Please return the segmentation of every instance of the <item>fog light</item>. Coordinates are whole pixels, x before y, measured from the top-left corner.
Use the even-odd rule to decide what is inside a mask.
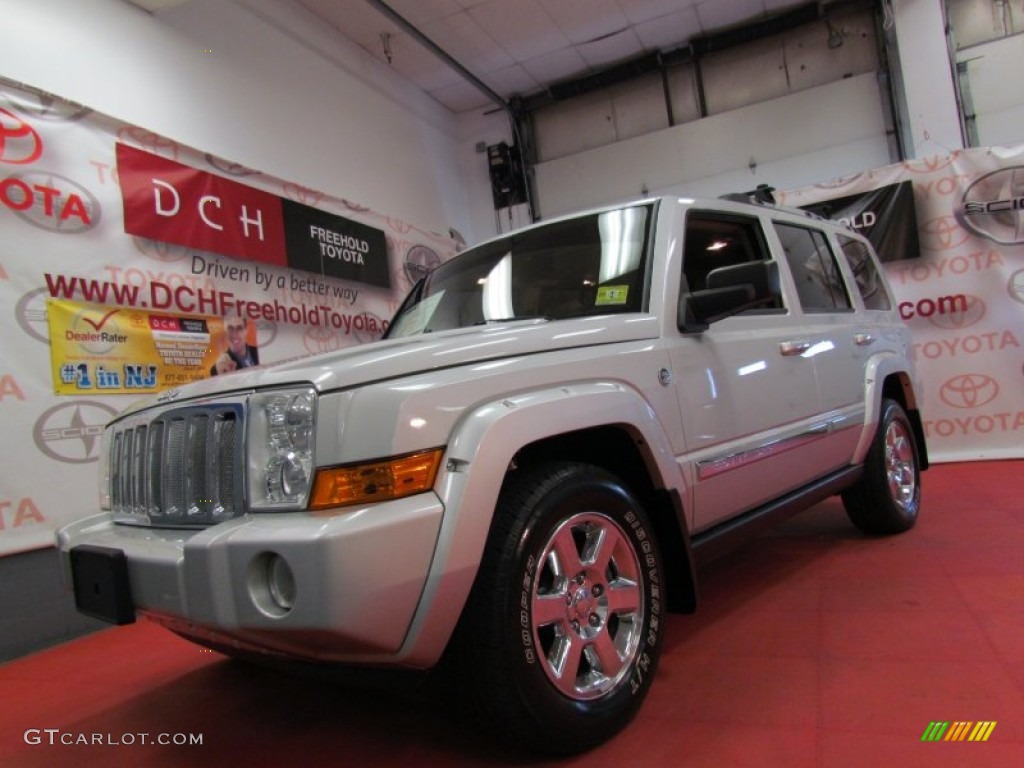
[[[267,569],[267,579],[270,596],[274,603],[281,611],[286,612],[290,611],[294,605],[297,589],[293,573],[287,562],[280,555],[270,554]]]
[[[263,615],[275,619],[282,619],[288,615],[294,606],[297,594],[297,585],[293,570],[284,558],[274,552],[262,552],[250,561],[248,575],[249,594],[253,603]]]

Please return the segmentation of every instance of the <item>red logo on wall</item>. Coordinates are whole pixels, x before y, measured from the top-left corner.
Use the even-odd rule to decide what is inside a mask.
[[[952,164],[958,153],[953,153],[947,156],[932,156],[904,161],[903,166],[906,170],[912,173],[925,174],[932,173],[944,169]]]
[[[0,107],[0,162],[11,164],[25,165],[33,163],[41,156],[43,149],[43,142],[39,135],[25,120]]]
[[[928,250],[951,250],[964,244],[970,237],[970,233],[962,227],[953,216],[945,215],[931,220],[920,226],[919,230],[922,247]]]
[[[940,388],[940,397],[944,403],[954,408],[966,409],[979,407],[987,404],[995,399],[999,393],[999,386],[995,379],[985,374],[975,373],[969,373],[953,377],[942,384]]]

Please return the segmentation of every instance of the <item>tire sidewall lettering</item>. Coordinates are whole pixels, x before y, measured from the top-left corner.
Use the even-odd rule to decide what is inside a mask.
[[[615,507],[596,510],[616,523],[631,543],[643,574],[645,611],[644,622],[637,651],[631,663],[631,669],[624,678],[628,683],[587,704],[598,704],[608,698],[619,698],[627,689],[631,698],[646,691],[657,665],[656,657],[649,651],[657,647],[661,630],[663,608],[661,570],[658,554],[646,524],[630,506],[630,502],[623,498]],[[514,623],[522,658],[530,675],[535,675],[540,684],[554,693],[544,671],[539,665],[543,650],[537,645],[533,630],[532,616],[535,581],[540,575],[539,563],[533,554],[524,555],[524,563],[519,575],[521,587]],[[536,551],[538,541],[550,536],[562,522],[572,516],[572,511],[557,517],[554,522],[537,526],[523,538],[523,551]]]

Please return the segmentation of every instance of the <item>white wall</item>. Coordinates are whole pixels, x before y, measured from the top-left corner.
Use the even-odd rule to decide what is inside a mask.
[[[908,131],[914,157],[948,153],[964,147],[953,79],[952,67],[945,32],[944,4],[938,0],[891,0],[893,15],[891,21],[895,26],[899,56],[899,65],[903,80],[907,106]]]
[[[487,146],[503,142],[513,145],[514,141],[510,119],[505,112],[494,107],[478,113],[465,113],[459,116],[459,173],[463,180],[467,207],[466,218],[471,229],[467,231],[460,230],[470,246],[499,233],[531,223],[525,206],[518,206],[495,213],[486,152],[477,152],[477,144]]]
[[[459,151],[458,124],[452,115],[353,44],[309,18],[307,12],[291,0],[196,0],[153,16],[118,0],[0,0],[0,75],[49,91],[214,155],[369,207],[381,213],[445,234],[450,225],[472,238]],[[294,31],[312,39],[315,49],[297,41]]]
[[[966,62],[971,101],[976,119],[978,142],[979,146],[1007,146],[1024,143],[1024,82],[1019,76],[1024,60],[1024,36],[1019,35],[974,46],[960,52],[959,58]]]
[[[536,168],[542,217],[643,195],[669,193],[712,195],[749,190],[763,182],[779,188],[803,185],[890,163],[879,91],[874,74],[866,74],[540,164]]]

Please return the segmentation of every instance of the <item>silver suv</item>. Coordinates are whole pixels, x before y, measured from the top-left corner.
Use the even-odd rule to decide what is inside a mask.
[[[438,667],[461,677],[460,695],[504,736],[558,754],[591,748],[621,729],[639,708],[657,668],[665,613],[697,608],[697,565],[766,525],[839,493],[854,525],[869,534],[901,533],[915,525],[927,458],[910,353],[911,345],[869,242],[848,229],[801,212],[735,201],[661,198],[553,220],[483,243],[439,267],[413,288],[380,342],[270,367],[252,369],[171,390],[120,415],[106,428],[100,514],[66,526],[58,535],[80,611],[120,624],[145,616],[202,645],[249,658],[425,670]]]

